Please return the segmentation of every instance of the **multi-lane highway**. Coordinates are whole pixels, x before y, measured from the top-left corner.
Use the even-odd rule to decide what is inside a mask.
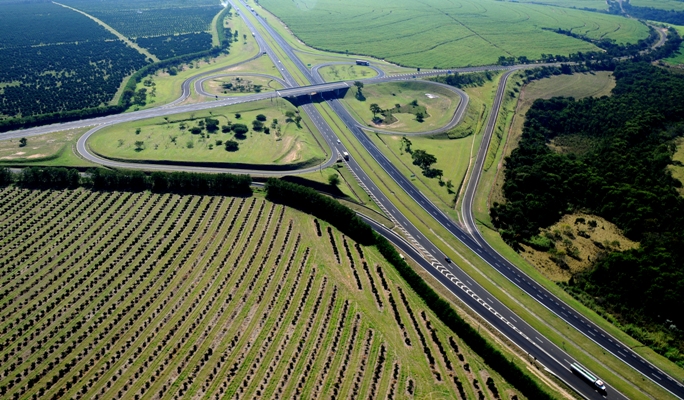
[[[497,111],[490,114],[481,147],[478,154],[466,195],[467,221],[468,233],[463,230],[433,204],[381,153],[362,131],[355,120],[336,98],[329,98],[328,103],[364,148],[406,193],[411,197],[446,229],[494,268],[505,276],[529,295],[590,339],[657,384],[677,397],[684,398],[684,386],[661,371],[567,305],[529,277],[489,246],[480,234],[472,216],[472,203],[486,154],[488,144],[497,121],[498,113],[505,91],[506,82],[511,71],[503,75],[495,97],[493,109]],[[410,235],[413,240],[434,257],[435,268],[441,273],[448,271],[453,274],[463,272],[447,263],[447,270],[437,260],[445,260],[444,255],[435,248],[433,244],[423,238],[419,231],[402,216],[358,166],[351,160],[350,166],[377,199]],[[527,331],[526,338],[536,337],[539,344],[533,342],[518,344],[529,350],[529,343],[533,343],[535,348],[540,345],[542,350],[553,358],[555,362],[544,365],[585,395],[585,390],[564,376],[571,360],[567,354],[551,344],[543,343],[540,334],[524,324],[518,324]],[[257,18],[285,54],[291,59],[303,75],[311,82],[322,84],[322,78],[312,74],[305,68],[288,43],[262,19]],[[622,396],[609,386],[608,392],[611,399]],[[447,282],[445,286],[449,287],[452,292],[459,292],[452,287]],[[490,318],[487,320],[496,327],[498,323]],[[480,306],[490,311],[488,307],[479,302]],[[591,396],[597,395],[592,391]]]
[[[300,108],[309,116],[332,150],[326,165],[333,163],[338,153],[348,151],[353,155],[347,164],[360,183],[403,232],[403,238],[374,221],[369,221],[373,227],[385,236],[496,329],[535,359],[536,364],[560,378],[585,398],[602,398],[601,394],[569,370],[569,366],[574,360],[498,301],[454,264],[444,262],[446,256],[432,243],[405,217],[354,159],[353,154],[366,150],[373,158],[412,199],[456,238],[528,294],[575,328],[623,361],[676,396],[684,399],[684,387],[654,367],[558,299],[516,268],[487,244],[478,231],[472,213],[472,202],[478,183],[488,143],[494,128],[509,72],[504,73],[486,129],[482,146],[479,150],[471,178],[465,191],[464,206],[465,230],[438,209],[381,153],[363,131],[364,126],[354,119],[340,101],[324,91],[350,86],[350,82],[325,83],[315,68],[307,69],[287,42],[259,16],[246,17],[247,7],[242,6],[241,13],[259,45],[259,53],[249,60],[266,55],[279,67],[285,89],[273,92],[188,105],[179,105],[189,96],[193,81],[196,92],[203,94],[202,81],[226,68],[210,71],[183,82],[182,96],[171,105],[137,112],[1,134],[0,138],[27,136],[86,126],[96,126],[78,141],[77,150],[95,163],[116,167],[129,167],[160,170],[185,170],[207,172],[236,172],[279,175],[282,171],[250,171],[165,164],[131,164],[109,160],[90,153],[86,144],[87,138],[102,127],[129,121],[206,109],[281,96],[295,96],[314,92],[322,93],[331,109],[355,137],[359,146],[347,149],[339,140],[335,132],[314,104],[305,104]],[[363,82],[374,83],[411,79],[448,72],[442,70],[407,74],[390,77],[381,75]],[[441,129],[449,129],[457,124],[465,111],[468,100],[464,93],[449,87],[461,96],[461,103],[448,126]],[[307,81],[307,85],[301,86],[279,58],[278,53],[282,54],[295,65],[298,73]],[[516,69],[530,66],[514,67],[480,67],[455,70],[461,72],[501,69]],[[607,398],[625,398],[609,385]],[[273,43],[280,49],[277,53],[268,43]],[[259,25],[259,30],[252,22],[252,17]],[[268,34],[262,38],[261,28]]]

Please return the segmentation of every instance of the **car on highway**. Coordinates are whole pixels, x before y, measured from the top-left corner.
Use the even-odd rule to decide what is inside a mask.
[[[337,143],[340,144],[341,143],[340,139],[337,139]]]
[[[445,257],[445,261],[449,264],[452,262],[450,258],[449,257]]]

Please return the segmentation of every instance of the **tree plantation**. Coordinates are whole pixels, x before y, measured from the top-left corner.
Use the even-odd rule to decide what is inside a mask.
[[[187,196],[141,192],[70,190],[36,190],[8,187],[0,191],[0,225],[5,232],[0,249],[0,355],[3,361],[0,389],[2,398],[266,398],[397,398],[435,396],[457,399],[515,397],[520,393],[490,369],[459,338],[438,319],[374,248],[362,246],[326,223],[289,208],[255,197]]]

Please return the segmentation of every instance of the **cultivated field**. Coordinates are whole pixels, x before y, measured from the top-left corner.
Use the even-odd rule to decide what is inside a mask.
[[[0,225],[7,234],[1,240],[0,355],[3,359],[0,393],[4,398],[270,398],[508,398],[517,394],[441,324],[374,249],[360,246],[327,225],[299,212],[259,199],[141,193],[73,191],[34,191],[10,187],[0,191]]]
[[[132,160],[150,160],[196,162],[211,162],[253,164],[284,164],[313,165],[325,159],[326,155],[321,146],[325,144],[321,139],[317,139],[318,132],[313,132],[315,127],[304,114],[299,127],[285,115],[289,112],[295,113],[296,109],[291,103],[281,99],[273,102],[268,100],[253,102],[201,112],[181,114],[165,118],[157,118],[121,124],[102,129],[92,136],[88,143],[91,149],[97,153],[110,158]],[[223,132],[223,126],[243,124],[250,130],[243,137],[233,132]],[[266,116],[263,131],[254,131],[252,123],[260,113]],[[239,145],[239,151],[226,151],[223,147],[228,140],[235,140]],[[206,118],[218,120],[218,129],[211,133],[206,128]],[[201,128],[200,132],[192,133],[193,128]]]
[[[648,36],[648,28],[637,21],[611,15],[543,5],[487,0],[463,0],[455,1],[439,0],[423,3],[406,0],[393,1],[385,0],[370,2],[355,0],[300,0],[291,2],[264,0],[259,3],[279,17],[301,40],[316,48],[344,53],[370,55],[404,65],[429,68],[492,64],[500,57],[523,56],[537,60],[543,54],[567,54],[598,49],[589,43],[552,32],[541,28],[562,28],[594,38],[609,38],[621,43],[635,42]]]

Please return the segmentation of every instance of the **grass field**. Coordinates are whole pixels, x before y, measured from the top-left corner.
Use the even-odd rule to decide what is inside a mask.
[[[233,96],[248,95],[257,93],[256,87],[259,88],[258,92],[270,92],[283,88],[282,84],[272,79],[259,76],[252,76],[246,75],[244,76],[233,76],[217,78],[205,81],[203,87],[208,93],[225,96]]]
[[[684,44],[680,46],[679,53],[672,56],[664,60],[664,61],[672,65],[680,66],[684,65]],[[684,26],[680,26],[672,25],[677,30],[680,35],[684,35]]]
[[[457,95],[445,88],[418,81],[396,82],[368,85],[361,89],[365,100],[360,100],[356,97],[357,89],[353,88],[347,92],[343,101],[357,119],[367,125],[398,132],[419,132],[437,129],[444,126],[451,120],[460,100]],[[370,104],[376,103],[383,109],[393,109],[396,105],[407,106],[415,99],[420,107],[425,107],[427,114],[423,122],[418,122],[413,113],[405,112],[392,114],[396,121],[390,124],[373,124],[373,114],[370,110]]]
[[[301,40],[318,49],[345,53],[370,55],[403,65],[426,68],[492,64],[501,56],[526,56],[531,59],[538,59],[542,53],[565,54],[580,51],[597,50],[594,46],[582,41],[547,31],[541,28],[563,28],[595,38],[606,37],[621,42],[635,42],[648,36],[648,28],[637,21],[617,16],[550,6],[488,0],[461,0],[457,1],[435,0],[428,3],[419,3],[406,0],[365,2],[357,0],[301,0],[290,2],[264,0],[259,3],[280,18]]]
[[[0,166],[4,165],[27,166],[35,165],[46,166],[87,167],[95,165],[77,156],[75,152],[75,148],[78,138],[90,128],[82,128],[29,137],[27,139],[27,145],[23,147],[19,147],[19,139],[10,139],[0,140]]]
[[[366,66],[348,65],[334,65],[321,68],[319,71],[321,75],[326,82],[341,81],[372,78],[377,75],[376,71]]]
[[[137,398],[413,398],[456,399],[461,397],[495,399],[485,383],[490,376],[501,397],[521,396],[478,358],[430,312],[373,248],[360,247],[328,225],[302,213],[260,199],[187,196],[165,194],[75,191],[31,191],[11,187],[0,191],[1,225],[9,234],[3,237],[0,255],[4,293],[0,303],[2,350],[7,373],[0,377],[2,398],[60,397]],[[10,228],[35,223],[31,231]]]
[[[91,149],[97,153],[107,157],[119,159],[239,163],[252,164],[290,164],[313,165],[326,159],[326,151],[320,147],[325,144],[317,139],[318,133],[310,130],[315,128],[304,114],[301,129],[293,122],[286,122],[286,112],[296,110],[291,104],[283,100],[273,101],[263,100],[207,111],[175,115],[167,118],[157,118],[121,124],[105,128],[94,134],[88,142]],[[217,119],[220,127],[229,123],[247,125],[250,130],[245,140],[236,139],[240,147],[238,151],[228,153],[218,141],[225,142],[234,138],[234,133],[222,133],[220,129],[215,133],[193,134],[189,131],[207,117]],[[252,123],[258,114],[265,114],[268,120],[264,123],[267,128],[277,119],[280,133],[274,127],[269,134],[252,131]],[[143,141],[142,150],[137,150],[136,141]],[[236,118],[235,113],[241,114],[240,119]],[[181,124],[186,128],[181,130]]]

